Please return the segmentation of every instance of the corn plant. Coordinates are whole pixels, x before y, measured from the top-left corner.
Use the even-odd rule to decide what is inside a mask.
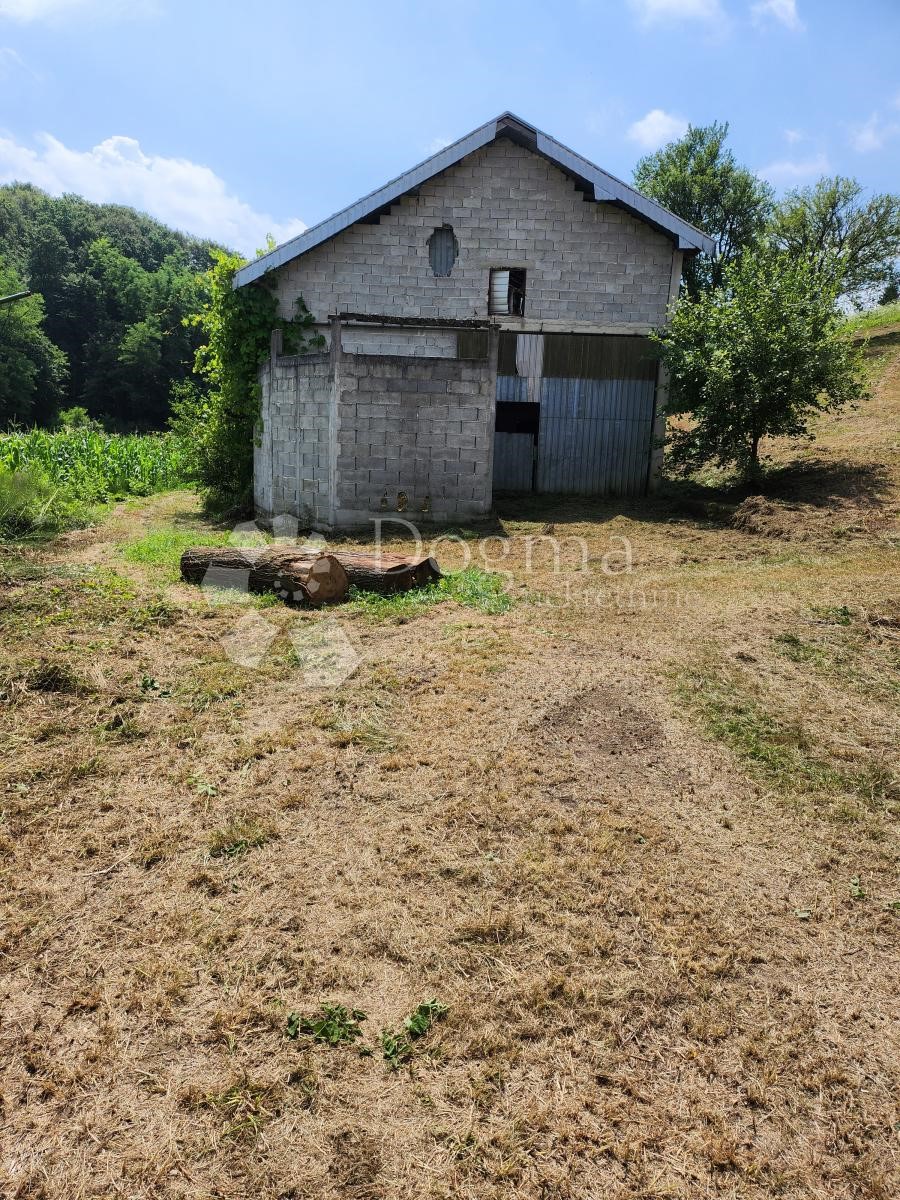
[[[53,484],[62,486],[72,496],[85,501],[103,501],[127,495],[147,495],[185,484],[184,455],[180,441],[170,434],[124,435],[107,433],[91,428],[72,428],[58,431],[35,429],[0,435],[0,472],[38,472]]]

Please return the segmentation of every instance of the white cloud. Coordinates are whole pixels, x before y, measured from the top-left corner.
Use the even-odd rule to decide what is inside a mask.
[[[682,20],[698,20],[717,23],[723,19],[724,15],[719,0],[629,0],[630,7],[645,25]]]
[[[0,47],[0,78],[6,78],[20,70],[27,70],[26,64],[17,51],[10,47]]]
[[[653,109],[642,118],[631,125],[627,132],[627,137],[648,151],[653,151],[670,141],[678,139],[687,131],[688,123],[683,117],[668,113],[661,109]]]
[[[804,139],[805,136],[802,131],[794,129],[784,129],[784,137],[788,144],[796,144]]]
[[[758,0],[752,6],[751,12],[757,24],[768,18],[776,20],[790,29],[797,31],[803,30],[804,26],[798,14],[796,0]]]
[[[798,33],[806,28],[797,11],[797,0],[757,0],[756,4],[750,8],[755,24],[760,25],[766,23],[768,19],[777,20],[787,29],[791,29]]]
[[[155,10],[154,0],[0,0],[0,18],[6,18],[23,23],[38,21],[53,21],[71,16],[82,18],[92,16],[102,17],[141,16]]]
[[[830,165],[827,157],[823,152],[806,159],[800,160],[783,160],[775,161],[757,171],[758,175],[777,185],[792,185],[816,178],[828,173]]]
[[[850,139],[853,149],[860,153],[868,153],[882,149],[886,143],[900,133],[900,123],[893,121],[884,121],[879,112],[875,112],[861,125],[851,126],[850,133]]]
[[[136,139],[114,135],[86,152],[72,149],[45,132],[36,138],[37,148],[26,147],[12,139],[0,137],[0,182],[29,181],[53,194],[73,191],[95,202],[111,202],[134,206],[181,230],[232,246],[251,256],[257,247],[264,246],[268,232],[281,242],[302,232],[307,227],[298,218],[280,222],[254,209],[231,192],[224,181],[208,167],[185,159],[146,154]]]
[[[12,47],[2,46],[0,50],[0,81],[15,78],[20,84],[24,79],[31,80],[40,80],[41,76],[31,67],[27,60]]]
[[[437,153],[444,148],[451,144],[454,139],[445,137],[437,136],[432,139],[428,144],[426,148],[426,152],[429,157]]]

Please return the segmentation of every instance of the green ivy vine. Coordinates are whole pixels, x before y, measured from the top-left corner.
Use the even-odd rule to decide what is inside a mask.
[[[218,511],[248,509],[252,504],[253,446],[259,430],[261,393],[258,371],[269,355],[272,330],[280,330],[284,352],[294,354],[315,351],[325,347],[324,337],[313,332],[314,320],[301,297],[296,300],[296,313],[290,320],[279,315],[277,297],[266,277],[237,290],[233,286],[235,274],[246,262],[240,256],[214,250],[212,268],[202,277],[206,299],[200,311],[187,320],[201,329],[205,339],[195,354],[194,380],[174,388],[172,427],[185,438],[191,475],[205,493],[210,506]]]

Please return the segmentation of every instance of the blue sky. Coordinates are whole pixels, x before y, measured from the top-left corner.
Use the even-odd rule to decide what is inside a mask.
[[[281,0],[0,0],[0,182],[27,178],[55,193],[65,190],[142,207],[172,224],[252,252],[270,230],[279,241],[322,219],[507,108],[626,179],[638,157],[693,124],[729,119],[738,158],[782,188],[810,183],[824,173],[853,174],[870,190],[900,190],[900,0],[608,0],[504,4],[471,0],[298,5]]]

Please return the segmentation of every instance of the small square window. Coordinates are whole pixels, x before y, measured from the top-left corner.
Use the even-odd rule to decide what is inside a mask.
[[[521,268],[512,268],[508,269],[492,269],[490,273],[488,310],[490,315],[510,315],[523,316],[526,284],[526,270]]]

